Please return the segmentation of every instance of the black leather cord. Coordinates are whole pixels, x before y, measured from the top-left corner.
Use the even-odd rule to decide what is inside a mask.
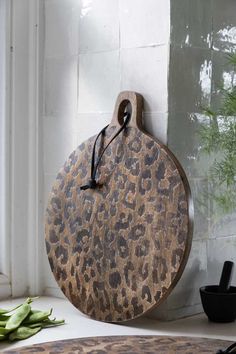
[[[120,128],[117,132],[112,138],[102,151],[100,155],[97,160],[96,165],[95,163],[95,159],[96,145],[97,141],[100,136],[105,134],[105,131],[108,126],[108,125],[103,128],[97,136],[94,143],[93,147],[91,163],[91,176],[87,184],[84,185],[79,188],[82,190],[91,189],[95,189],[97,185],[96,176],[97,169],[102,158],[106,150],[115,138],[124,130],[130,119],[130,113],[126,112],[124,115],[124,122]]]
[[[227,354],[236,353],[236,342],[231,345],[225,350],[218,350],[216,354]]]

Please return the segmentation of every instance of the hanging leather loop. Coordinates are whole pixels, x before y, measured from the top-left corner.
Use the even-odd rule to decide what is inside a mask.
[[[97,136],[94,143],[93,147],[91,163],[91,176],[87,184],[84,185],[80,187],[80,190],[95,189],[97,185],[96,177],[96,173],[100,162],[106,150],[115,138],[124,130],[128,123],[130,119],[130,113],[126,112],[125,114],[124,112],[124,121],[122,125],[115,135],[112,138],[102,151],[100,155],[97,160],[96,165],[95,162],[95,157],[96,147],[97,141],[100,136],[105,134],[106,129],[108,125],[103,128]]]

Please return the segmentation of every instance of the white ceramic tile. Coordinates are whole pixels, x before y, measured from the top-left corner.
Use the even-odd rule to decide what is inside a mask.
[[[171,46],[170,49],[169,83],[169,95],[170,99],[169,104],[169,110],[176,112],[203,113],[202,107],[207,107],[211,104],[212,62],[212,53],[210,49],[209,50],[193,47],[188,47],[182,48],[179,46]]]
[[[53,57],[70,56],[78,54],[78,40],[79,18],[79,4],[78,0],[45,0],[45,58]]]
[[[209,235],[210,215],[209,201],[208,178],[194,178],[196,179],[189,178],[189,182],[193,201],[194,209],[194,228],[193,239],[195,240],[208,239]]]
[[[115,103],[116,97],[119,93],[120,85],[119,58],[119,51],[111,51],[113,52],[95,53],[83,54],[79,56],[79,88],[78,109],[79,113],[104,112],[112,112]]]
[[[167,46],[160,46],[158,47],[123,49],[121,51],[121,86],[122,90],[132,90],[140,93],[144,96],[145,102],[144,107],[145,111],[167,112],[167,79],[168,53]]]
[[[63,292],[62,291],[59,287],[60,286],[54,287],[56,286],[46,286],[43,291],[43,295],[52,296],[56,298],[66,299],[66,298]]]
[[[40,273],[41,278],[42,288],[44,289],[47,287],[54,287],[58,288],[58,286],[52,273],[51,270],[46,252],[46,247],[44,242],[43,247],[42,257],[41,266],[41,275]],[[56,174],[44,174],[44,210],[45,212],[47,206],[49,195],[50,191],[51,193],[52,186],[56,178]],[[49,153],[45,151],[46,155],[47,154]],[[46,148],[46,143],[45,146]]]
[[[55,116],[60,115],[64,116],[75,117],[77,108],[77,58],[75,57],[64,59],[45,59],[44,92],[44,116]]]
[[[44,248],[44,251],[42,257],[42,265],[43,263],[42,272],[42,276],[41,274],[42,280],[42,286],[44,290],[47,287],[53,287],[58,288],[57,282],[56,281],[51,270],[46,252],[46,248]]]
[[[180,308],[168,309],[167,320],[170,321],[174,321],[180,319],[181,319],[195,315],[203,312],[202,304],[198,303],[200,304],[196,304],[189,306],[182,307]],[[206,320],[207,322],[207,317]]]
[[[89,114],[79,114],[78,116],[77,129],[78,127],[77,134],[77,145],[79,145],[84,141],[91,137],[91,136],[96,135],[100,132],[103,127],[110,123],[112,116],[111,114],[106,114],[93,113]]]
[[[175,45],[183,47],[211,48],[212,42],[212,11],[213,3],[212,1],[198,0],[183,0],[179,1],[171,1],[171,42]],[[214,8],[216,7],[214,3]]]
[[[224,261],[228,260],[235,262],[236,248],[236,235],[231,237],[225,237],[216,239],[212,239],[208,240],[208,277],[207,284],[218,284],[220,279],[222,269]],[[236,273],[235,270],[232,279],[232,285],[236,286]]]
[[[223,215],[216,217],[217,216],[213,214],[215,210],[213,210],[211,223],[210,230],[210,238],[217,238],[231,236],[235,236],[236,238],[236,214],[235,212],[230,214]],[[216,204],[214,207],[217,208]]]
[[[80,53],[91,52],[114,50],[119,48],[119,27],[118,4],[118,0],[81,0],[80,18],[79,29],[79,49]]]
[[[207,254],[206,241],[193,241],[191,250],[189,258],[185,269],[183,273],[181,278],[174,289],[165,302],[151,313],[151,317],[154,318],[170,319],[171,311],[172,311],[172,319],[178,315],[178,317],[182,317],[184,310],[186,314],[188,312],[187,308],[189,307],[189,311],[192,313],[194,306],[200,304],[199,287],[204,285],[206,281],[207,273]],[[183,311],[180,311],[182,307]],[[179,311],[173,311],[177,309]]]
[[[179,160],[183,167],[188,177],[193,179],[206,178],[209,171],[209,166],[214,159],[214,156],[209,156],[201,150],[202,145],[199,138],[199,131],[201,126],[203,126],[203,120],[205,119],[205,115],[197,113],[189,113],[186,107],[184,107],[183,111],[178,111],[174,108],[170,109],[168,115],[168,145]],[[181,108],[181,103],[177,101],[184,99],[185,92],[181,97],[181,80],[179,84],[172,90],[168,92],[170,105],[175,95],[176,97],[178,91],[178,98],[176,101],[177,105]],[[185,99],[189,104],[189,98],[194,97],[194,94],[190,94]],[[199,197],[203,197],[205,203],[208,195],[204,196],[199,194]],[[183,91],[190,92],[191,88],[190,87]],[[169,81],[169,88],[171,85]],[[176,68],[175,72],[177,72]]]
[[[157,0],[136,0],[120,0],[120,21],[121,43],[121,48],[127,48],[156,45],[159,44],[167,43],[169,39],[170,16],[169,1]]]
[[[199,288],[205,284],[207,276],[207,244],[205,240],[201,241],[193,241],[191,250],[189,258],[185,269],[183,275],[168,299],[168,309],[174,309],[184,307],[192,306],[200,303]]]
[[[168,321],[167,323],[171,323],[169,321],[174,321],[183,318],[202,313],[203,309],[201,304],[197,304],[180,308],[168,309],[167,305],[164,303],[157,308],[154,313],[151,312],[147,317],[158,320],[164,321]]]
[[[44,210],[46,210],[47,204],[48,203],[49,193],[51,192],[53,184],[56,179],[56,174],[44,174]]]
[[[147,131],[149,133],[165,144],[167,144],[167,131],[168,117],[167,113],[145,113],[144,116],[144,124],[145,128]]]
[[[43,130],[44,138],[43,136],[44,156],[44,168],[45,174],[57,174],[59,170],[62,166],[70,154],[76,147],[76,142],[74,139],[74,129],[70,121],[68,119],[68,125],[66,119],[62,119],[59,117],[45,117],[43,124],[44,128]]]
[[[213,49],[222,51],[227,52],[235,53],[236,47],[236,20],[235,15],[236,9],[236,5],[235,1],[228,0],[223,2],[220,0],[214,0],[214,6],[212,6],[212,15],[213,19],[212,23],[213,29]]]

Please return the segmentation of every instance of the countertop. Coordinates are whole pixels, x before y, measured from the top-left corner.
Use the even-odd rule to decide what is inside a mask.
[[[93,320],[80,313],[68,300],[59,298],[43,296],[33,302],[32,307],[35,309],[46,310],[52,307],[54,316],[58,319],[65,318],[66,324],[62,326],[52,328],[44,329],[34,336],[28,339],[14,343],[0,343],[0,353],[5,350],[33,344],[57,340],[82,337],[101,336],[130,335],[159,335],[180,336],[203,337],[223,339],[236,341],[236,322],[227,324],[213,323],[209,322],[205,314],[202,314],[174,321],[165,322],[146,318],[141,318],[122,324],[115,324],[105,323]],[[0,301],[0,308],[9,308],[23,302],[25,298]]]

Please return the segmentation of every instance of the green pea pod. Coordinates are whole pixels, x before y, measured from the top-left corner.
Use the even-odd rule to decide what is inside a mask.
[[[48,310],[50,311],[31,311],[27,317],[25,319],[23,323],[29,325],[27,324],[31,324],[43,321],[43,320],[48,319],[48,318],[51,314],[52,313],[52,309]]]
[[[0,309],[0,315],[6,314],[14,311],[22,305],[22,304],[19,305],[13,308],[9,309]]]
[[[65,320],[64,319],[60,320],[52,320],[48,319],[48,320],[43,321],[42,328],[47,328],[61,325],[65,324]]]
[[[0,309],[0,316],[6,314],[10,313],[16,310],[23,305],[21,304],[17,305],[16,307],[9,309]],[[30,304],[31,302],[32,304],[33,300],[38,298],[39,297],[36,297],[32,298],[27,298],[25,302],[26,303]]]
[[[7,322],[8,321],[0,321],[0,327],[5,327],[5,326]]]
[[[10,332],[9,339],[10,341],[19,340],[27,339],[28,338],[34,335],[40,331],[42,327],[30,328],[23,326],[21,326],[19,327],[11,333]]]
[[[23,321],[28,315],[29,314],[31,309],[30,305],[26,302],[27,303],[22,304],[8,320],[6,324],[5,328],[9,330],[13,330],[19,327],[20,325]]]
[[[45,320],[41,322],[36,323],[27,325],[29,328],[34,328],[40,326],[43,328],[47,328],[61,325],[65,324],[65,321],[63,320],[52,320],[48,319],[46,320]]]
[[[38,323],[29,324],[25,325],[29,328],[35,328],[40,326],[41,328],[43,324],[43,322],[36,322]]]
[[[12,331],[9,329],[3,328],[5,327],[0,327],[0,335],[6,335],[10,332]]]

